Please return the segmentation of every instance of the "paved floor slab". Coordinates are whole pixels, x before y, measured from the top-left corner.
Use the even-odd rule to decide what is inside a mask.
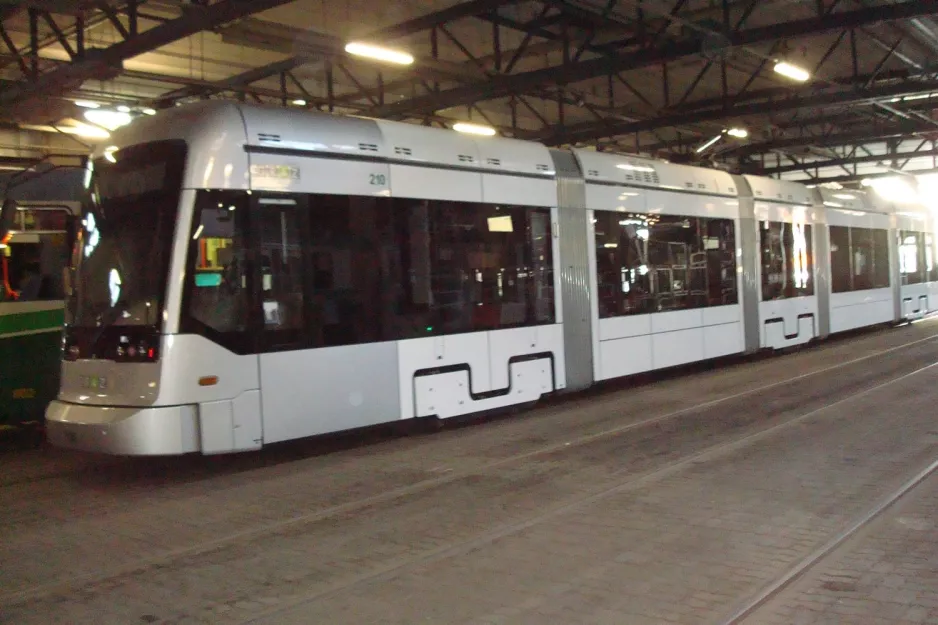
[[[938,476],[933,474],[892,507],[854,535],[800,578],[743,621],[748,625],[820,625],[835,624],[938,625]]]
[[[920,370],[938,360],[937,323],[927,322],[790,355],[642,386],[586,396],[511,418],[423,437],[300,443],[245,456],[148,461],[100,460],[48,451],[0,458],[0,621],[18,623],[645,623],[715,623],[730,607],[774,578],[938,454],[938,428],[930,411],[938,398],[938,366]]]

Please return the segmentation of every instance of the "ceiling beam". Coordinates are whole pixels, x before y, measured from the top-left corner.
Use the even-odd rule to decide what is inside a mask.
[[[833,133],[826,135],[815,135],[779,138],[757,143],[741,144],[723,152],[737,154],[743,156],[750,156],[769,152],[773,150],[791,150],[810,146],[825,147],[833,147],[866,143],[892,138],[910,138],[916,136],[932,136],[936,133],[934,127],[923,122],[903,122],[880,127],[875,126],[852,131]]]
[[[904,160],[932,156],[938,156],[938,149],[924,149],[918,151],[897,153],[864,155],[833,159],[803,162],[799,164],[765,168],[761,173],[768,176],[795,171],[816,171],[817,169],[863,163],[886,162],[896,160]]]
[[[210,83],[210,86],[195,85],[191,84],[161,95],[153,102],[157,108],[171,106],[173,102],[184,98],[224,91],[247,86],[258,81],[283,72],[291,71],[303,63],[303,59],[295,56],[287,59],[246,71],[217,82]]]
[[[307,63],[312,59],[321,56],[345,56],[343,42],[337,38],[318,33],[310,37],[299,36],[291,45],[303,49],[301,53],[273,63],[246,71],[218,82],[218,87],[215,91],[223,91],[231,87],[245,86],[293,69]],[[493,11],[502,6],[519,2],[521,0],[471,0],[372,32],[362,37],[363,40],[383,42],[410,36],[442,24],[483,13]],[[162,107],[182,98],[211,93],[214,89],[192,88],[180,89],[160,96],[157,100],[157,106]],[[431,59],[419,59],[420,64],[443,65]],[[474,77],[478,78],[479,74],[475,72]],[[439,71],[444,71],[439,67],[435,67]]]
[[[881,72],[877,74],[862,74],[824,79],[828,87],[843,87],[848,88],[873,82],[883,84],[888,81],[914,80],[931,75],[927,72],[914,71],[907,69],[898,69]],[[820,86],[816,84],[796,85],[789,84],[784,86],[775,86],[759,89],[749,90],[740,95],[728,94],[735,104],[739,104],[763,100],[780,99],[807,90],[820,91]],[[687,113],[715,108],[722,108],[725,104],[723,96],[702,98],[691,101],[679,107],[674,106],[666,110],[667,113]]]
[[[503,6],[520,2],[520,0],[471,0],[457,3],[450,7],[391,26],[370,34],[369,37],[380,37],[382,41],[406,37],[432,28],[439,25],[493,11]]]
[[[911,176],[923,174],[935,173],[936,170],[932,168],[927,169],[907,170],[902,170],[902,174],[898,174],[892,171],[877,173],[869,173],[847,174],[835,176],[821,177],[813,178],[807,177],[794,180],[814,185],[818,185],[835,182],[840,183],[845,183],[856,182],[865,179],[872,179],[888,177],[893,177],[898,175],[907,175]]]
[[[207,6],[190,5],[183,16],[163,23],[130,38],[100,50],[89,50],[84,58],[44,73],[33,81],[21,80],[5,88],[0,94],[0,111],[5,117],[14,119],[29,113],[29,109],[38,100],[51,97],[59,97],[90,79],[114,76],[122,67],[123,61],[236,19],[292,2],[294,0],[223,0]]]
[[[560,130],[554,128],[525,135],[526,139],[542,141],[554,145],[564,143],[577,143],[679,125],[718,121],[728,121],[748,116],[763,115],[810,108],[822,109],[826,107],[867,104],[899,96],[938,91],[938,80],[933,79],[897,84],[889,84],[867,89],[858,88],[839,91],[807,94],[781,99],[747,103],[730,107],[669,114],[641,121],[622,123],[608,121],[598,124],[592,122]]]
[[[99,0],[19,0],[10,3],[16,4],[18,8],[30,8],[57,14],[79,15],[96,8],[98,4],[103,3]]]
[[[611,73],[648,67],[702,53],[704,43],[700,39],[671,43],[660,48],[643,50],[629,54],[620,54],[510,75],[496,76],[487,81],[376,107],[369,111],[370,116],[391,118],[407,115],[420,115],[461,105],[523,93],[546,85],[557,84],[563,85],[605,76]],[[938,12],[938,0],[911,0],[900,3],[847,11],[733,32],[726,35],[730,48],[775,41],[779,39],[799,37]]]

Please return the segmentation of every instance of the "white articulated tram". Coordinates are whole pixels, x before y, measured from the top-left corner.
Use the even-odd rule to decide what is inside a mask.
[[[49,440],[60,446],[129,455],[211,454],[258,449],[265,444],[417,417],[447,418],[530,403],[549,393],[587,388],[597,382],[727,355],[795,346],[843,330],[919,317],[938,305],[933,222],[921,206],[892,207],[863,192],[805,188],[799,184],[586,150],[551,150],[537,143],[470,135],[400,123],[223,102],[202,102],[141,119],[115,133],[114,144],[94,154],[67,307],[61,390],[46,412]]]

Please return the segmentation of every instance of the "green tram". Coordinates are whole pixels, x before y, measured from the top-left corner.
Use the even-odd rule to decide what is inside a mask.
[[[41,426],[46,405],[55,397],[59,387],[62,331],[64,323],[64,297],[71,246],[80,209],[79,202],[31,202],[15,203],[7,200],[0,211],[0,432]]]

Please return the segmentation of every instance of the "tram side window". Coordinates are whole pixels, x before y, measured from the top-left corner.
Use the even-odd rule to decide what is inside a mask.
[[[732,220],[664,215],[650,215],[598,211],[594,214],[600,318],[733,304],[738,303],[734,224]]]
[[[760,234],[760,247],[762,259],[762,297],[764,301],[814,295],[811,225],[763,221],[759,224]]]
[[[410,221],[426,204],[429,218],[429,264],[431,308],[430,324],[444,333],[475,331],[553,322],[553,275],[549,211],[521,207],[457,202],[418,202],[398,201],[398,208],[408,211]],[[411,269],[422,273],[419,255],[411,258]],[[422,227],[418,225],[411,240],[419,240]],[[414,292],[415,296],[425,299],[427,295]]]
[[[899,231],[899,261],[902,284],[918,284],[926,281],[927,275],[931,269],[931,264],[926,261],[926,247],[924,243],[924,233],[908,231]]]
[[[43,288],[43,276],[41,268],[39,244],[31,243],[10,243],[10,258],[0,258],[4,264],[2,277],[8,279],[10,287],[17,296],[18,301],[35,301],[43,299],[53,299],[47,296],[48,287]]]
[[[216,191],[206,191],[198,193],[191,244],[188,277],[188,316],[215,333],[225,334],[246,332],[249,319],[249,301],[246,244],[244,235],[245,205],[242,195],[236,192]]]
[[[852,288],[850,250],[850,228],[842,226],[829,226],[830,240],[832,293],[851,292]]]
[[[872,288],[888,288],[890,283],[888,231],[881,229],[870,229],[870,236],[871,244],[873,251],[873,263],[871,279]]]
[[[310,339],[313,346],[342,345],[549,323],[554,320],[552,240],[549,210],[463,202],[317,195],[310,196],[310,261],[312,276]]]
[[[890,283],[889,276],[888,244],[888,235],[886,230],[853,227],[830,226],[831,252],[832,292],[845,292],[888,287]]]
[[[5,276],[9,281],[10,288],[17,293],[17,301],[55,301],[64,299],[64,287],[62,279],[62,267],[66,264],[68,256],[64,234],[40,234],[40,243],[28,243],[10,242],[10,257],[0,259],[6,265]],[[6,293],[5,280],[0,279],[0,291],[8,301],[12,296]]]

